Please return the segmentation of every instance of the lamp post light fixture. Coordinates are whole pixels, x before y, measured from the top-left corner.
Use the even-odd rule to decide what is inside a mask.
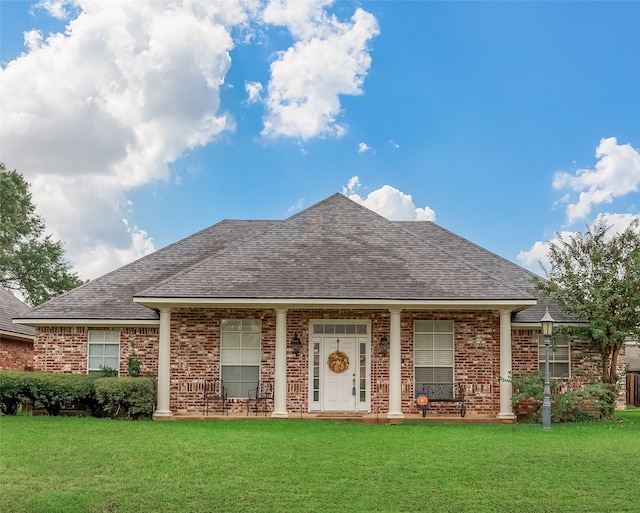
[[[302,346],[300,338],[298,336],[297,332],[295,332],[291,344],[291,348],[294,355],[297,356],[300,354],[301,350],[301,346]]]
[[[387,355],[389,351],[389,341],[386,336],[382,336],[379,342],[380,351],[383,355]]]
[[[553,325],[554,321],[549,312],[547,307],[544,315],[540,322],[542,326],[542,332],[544,337],[545,355],[544,395],[542,408],[543,430],[550,430],[551,416],[550,381],[549,383],[549,355],[550,341],[553,329]]]

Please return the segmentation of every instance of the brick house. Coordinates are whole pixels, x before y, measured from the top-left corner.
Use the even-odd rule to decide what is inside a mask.
[[[33,367],[33,344],[35,336],[35,328],[13,323],[11,318],[26,316],[31,309],[10,292],[0,286],[0,370],[25,370]]]
[[[129,357],[140,361],[142,374],[157,377],[158,394],[155,418],[203,410],[202,383],[212,379],[223,379],[229,411],[246,412],[248,391],[260,380],[274,382],[273,418],[283,418],[302,412],[369,412],[395,419],[415,412],[415,391],[432,382],[457,382],[464,387],[468,414],[513,419],[511,385],[498,377],[537,371],[541,364],[540,321],[547,306],[556,321],[571,322],[564,313],[531,293],[532,273],[430,222],[390,221],[338,194],[334,195],[282,221],[223,221],[41,305],[17,321],[36,328],[34,367],[38,371],[82,373],[96,371],[102,366],[113,367],[126,376]],[[559,343],[551,359],[551,374],[577,387],[585,372],[596,372],[579,343]],[[340,372],[329,364],[329,357],[338,349],[348,356],[348,365]],[[437,404],[443,413],[453,409],[452,404]]]

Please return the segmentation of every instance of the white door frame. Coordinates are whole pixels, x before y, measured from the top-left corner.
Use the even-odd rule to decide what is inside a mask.
[[[352,382],[351,375],[355,370],[355,395],[352,409],[339,411],[347,411],[364,413],[370,412],[371,398],[371,321],[367,319],[311,319],[309,323],[309,334],[308,341],[309,345],[308,378],[308,412],[337,411],[327,407],[326,400],[325,379],[326,373],[331,372],[328,368],[324,347],[325,339],[333,342],[341,337],[350,338],[355,338],[355,357],[352,363],[349,382],[349,390],[351,394]],[[335,329],[339,333],[314,333],[314,325],[328,325],[341,326]],[[347,329],[352,330],[346,326],[366,326],[366,333],[346,333]],[[360,365],[361,355],[364,359],[363,366]],[[361,385],[364,380],[364,391]]]

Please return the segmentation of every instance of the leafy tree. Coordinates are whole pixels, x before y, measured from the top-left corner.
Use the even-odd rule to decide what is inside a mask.
[[[30,305],[34,306],[78,286],[83,283],[76,274],[70,272],[70,265],[64,258],[63,243],[52,240],[51,235],[45,235],[45,222],[35,211],[28,183],[16,170],[8,171],[4,164],[0,163],[0,285],[10,290],[19,291]]]
[[[601,222],[590,228],[584,234],[579,232],[564,239],[558,233],[558,241],[550,245],[548,267],[543,267],[547,280],[538,279],[536,285],[537,290],[563,307],[569,313],[584,321],[583,325],[565,327],[565,331],[589,343],[590,347],[601,355],[601,382],[609,384],[617,383],[618,378],[616,367],[619,355],[627,336],[640,336],[640,222],[637,218],[622,233],[609,235],[609,227]]]

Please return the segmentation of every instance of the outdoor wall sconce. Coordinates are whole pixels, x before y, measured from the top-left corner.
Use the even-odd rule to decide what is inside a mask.
[[[384,336],[380,339],[379,343],[380,351],[383,355],[387,355],[389,351],[389,343],[388,338]]]
[[[294,355],[297,356],[300,354],[301,350],[301,346],[302,346],[300,338],[298,336],[297,332],[295,332],[294,336],[291,343],[291,348]]]

